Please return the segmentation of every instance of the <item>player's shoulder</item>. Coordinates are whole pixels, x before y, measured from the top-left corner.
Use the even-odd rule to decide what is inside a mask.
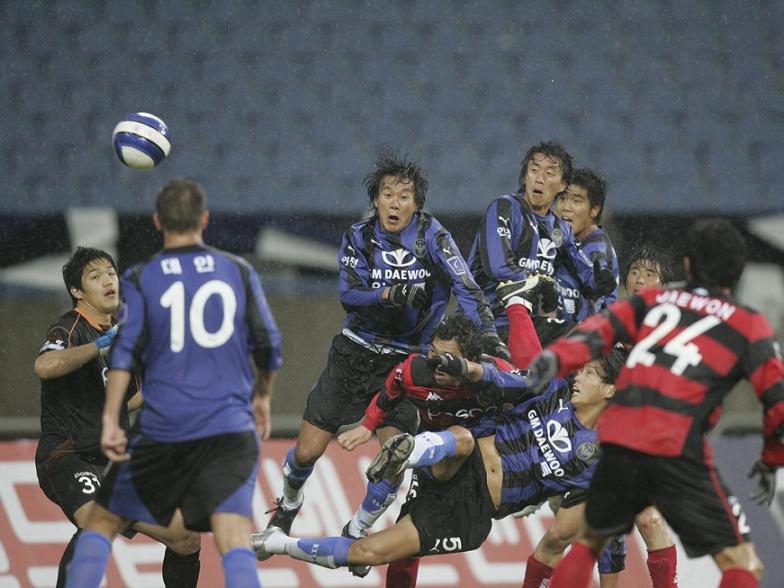
[[[209,246],[204,246],[203,248],[205,253],[214,256],[215,258],[222,259],[229,263],[234,264],[243,269],[248,270],[252,268],[252,265],[243,257],[224,250]]]
[[[502,211],[508,210],[522,212],[524,207],[523,203],[517,195],[513,194],[502,194],[492,199],[488,205],[486,212],[494,212],[499,209]]]
[[[70,309],[51,322],[47,330],[49,332],[56,329],[62,329],[69,333],[73,328],[81,319],[81,315],[74,309]]]

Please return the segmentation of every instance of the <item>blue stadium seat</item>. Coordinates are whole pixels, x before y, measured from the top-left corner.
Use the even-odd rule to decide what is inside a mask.
[[[784,65],[784,34],[774,25],[784,12],[780,3],[753,4],[738,16],[735,0],[662,3],[598,1],[588,11],[570,2],[540,3],[534,8],[513,2],[486,3],[409,0],[384,6],[383,12],[359,5],[346,9],[328,3],[297,0],[260,7],[256,2],[200,3],[197,15],[192,1],[145,2],[143,19],[136,4],[93,2],[78,3],[1,3],[0,65],[5,74],[0,103],[7,115],[2,133],[18,144],[0,157],[0,174],[10,179],[0,203],[9,210],[59,209],[63,199],[47,189],[56,184],[78,203],[102,205],[112,198],[118,208],[146,205],[131,194],[150,193],[164,176],[194,174],[211,186],[239,187],[246,194],[258,189],[286,196],[268,199],[272,209],[311,210],[316,192],[339,194],[340,206],[363,210],[356,189],[381,145],[395,146],[425,161],[434,191],[449,191],[448,209],[477,213],[476,194],[512,189],[519,160],[527,146],[542,139],[561,138],[581,164],[599,168],[623,195],[614,210],[645,211],[666,204],[675,210],[696,205],[683,197],[714,189],[716,196],[705,204],[728,203],[743,209],[721,173],[738,159],[769,182],[778,177],[775,162],[784,160],[784,122],[779,73]],[[144,109],[163,116],[173,131],[174,149],[161,171],[141,175],[121,167],[111,158],[108,137],[120,115]],[[770,207],[768,188],[754,177],[745,199]],[[226,207],[254,207],[255,198],[227,199]]]

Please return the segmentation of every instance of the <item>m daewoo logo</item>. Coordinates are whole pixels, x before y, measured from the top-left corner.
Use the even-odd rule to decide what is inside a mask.
[[[415,263],[416,259],[407,249],[399,248],[392,251],[382,251],[382,257],[385,264],[392,267],[402,268],[407,267]]]
[[[545,238],[541,238],[538,243],[538,256],[546,259],[551,260],[555,259],[556,255],[557,247],[555,243],[549,239]]]
[[[551,420],[547,424],[547,434],[550,445],[560,453],[569,453],[573,447],[567,431],[559,422]]]

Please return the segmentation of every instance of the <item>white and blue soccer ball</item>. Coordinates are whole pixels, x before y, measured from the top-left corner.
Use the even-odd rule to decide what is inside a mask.
[[[162,119],[154,115],[142,111],[128,115],[116,125],[113,131],[113,146],[121,162],[132,169],[150,169],[156,166],[169,155],[171,148],[171,138],[169,129]]]

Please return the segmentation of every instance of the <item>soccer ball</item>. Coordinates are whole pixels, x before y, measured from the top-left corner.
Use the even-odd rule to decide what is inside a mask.
[[[113,146],[121,162],[132,169],[152,169],[167,157],[171,149],[170,132],[164,121],[155,115],[143,112],[126,115],[124,120],[120,121],[113,130]]]

